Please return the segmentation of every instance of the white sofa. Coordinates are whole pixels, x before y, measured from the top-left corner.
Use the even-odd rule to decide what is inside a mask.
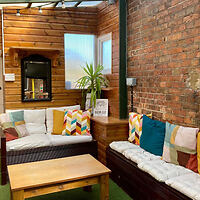
[[[80,105],[74,105],[76,106],[71,106],[50,108],[33,110],[24,110],[24,119],[26,128],[28,132],[28,136],[23,137],[13,140],[6,142],[5,134],[1,134],[1,171],[2,185],[6,184],[7,180],[7,165],[43,160],[52,159],[70,156],[84,154],[90,154],[97,158],[97,141],[93,140],[92,136],[71,136],[53,135],[51,134],[53,127],[53,110],[60,110],[64,111],[66,109],[72,110],[76,109],[80,109]],[[17,111],[15,110],[7,110],[6,113]],[[0,129],[0,134],[2,131]]]
[[[24,112],[24,119],[26,127],[27,130],[29,134],[28,136],[19,138],[15,140],[9,141],[6,143],[6,147],[7,151],[13,151],[31,149],[40,147],[51,146],[57,146],[61,145],[78,143],[87,142],[91,142],[92,140],[92,136],[72,136],[52,135],[51,133],[53,129],[53,110],[58,110],[63,111],[67,109],[71,110],[80,109],[80,105],[76,105],[74,106],[58,107],[42,109],[28,110],[23,110]],[[7,110],[6,113],[18,111],[22,111],[20,110]]]

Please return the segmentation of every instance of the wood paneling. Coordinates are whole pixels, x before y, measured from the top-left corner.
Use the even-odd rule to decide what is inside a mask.
[[[92,134],[97,141],[98,143],[98,160],[102,162],[104,164],[106,164],[106,149],[108,146],[112,141],[123,140],[127,140],[128,136],[128,120],[121,120],[117,118],[109,117],[92,117],[91,122],[91,128]]]
[[[38,13],[38,9],[29,9],[21,10],[21,16],[16,16],[16,9],[4,9],[4,22],[5,44],[5,67],[6,73],[15,73],[16,78],[14,82],[5,82],[5,93],[6,109],[29,108],[41,108],[55,106],[60,106],[77,104],[81,104],[81,94],[80,90],[71,90],[69,91],[65,90],[65,81],[64,58],[64,33],[70,32],[71,33],[97,34],[97,8],[69,8],[64,10],[60,9],[51,10],[49,9],[43,9],[42,15]],[[14,66],[11,60],[11,54],[10,47],[14,47],[27,47],[50,48],[57,48],[61,49],[58,59],[58,65],[52,67],[52,102],[21,102],[21,66]]]
[[[97,32],[98,36],[99,36],[112,32],[112,74],[107,76],[109,80],[110,84],[110,87],[114,88],[113,89],[113,90],[104,91],[103,93],[103,97],[109,99],[109,115],[115,117],[119,117],[119,16],[118,1],[115,5],[110,5],[106,2],[104,2],[98,6],[98,21]]]

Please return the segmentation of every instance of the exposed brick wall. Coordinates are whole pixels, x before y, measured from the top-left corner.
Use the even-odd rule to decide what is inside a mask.
[[[118,1],[117,3],[113,5],[109,5],[108,2],[102,2],[98,7],[98,18],[97,23],[98,21],[97,30],[97,35],[99,36],[112,32],[112,74],[107,76],[109,80],[109,87],[113,89],[105,91],[103,93],[104,98],[108,98],[109,100],[109,114],[110,116],[119,117],[119,16]]]
[[[134,111],[142,113],[147,113],[152,112],[155,119],[166,120],[174,123],[192,126],[196,126],[200,127],[200,53],[200,4],[199,0],[128,0],[128,75],[137,78],[137,85],[134,89]],[[130,101],[130,93],[129,95],[129,103]]]

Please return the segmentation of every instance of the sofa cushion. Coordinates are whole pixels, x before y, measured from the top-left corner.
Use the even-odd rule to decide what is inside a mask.
[[[167,122],[166,125],[166,131],[164,145],[163,150],[163,154],[162,156],[165,161],[184,166],[196,172],[198,168],[197,163],[197,156],[196,147],[197,139],[196,141],[197,134],[199,130],[198,128],[193,128],[180,126],[172,124],[171,124]]]
[[[127,141],[115,141],[109,144],[109,146],[114,150],[120,153],[122,153],[126,150],[129,149],[133,149],[131,148],[136,149],[140,149],[138,145],[133,144]]]
[[[23,150],[36,148],[41,147],[48,146],[52,146],[51,142],[47,134],[34,134],[26,137],[20,138],[19,139],[7,142],[6,146],[7,150],[8,151],[12,151]]]
[[[27,131],[28,129],[29,134],[44,134],[46,133],[45,118],[45,109],[39,109],[37,110],[24,110],[24,118],[26,125]]]
[[[65,137],[61,135],[57,135],[41,134],[35,134],[15,140],[7,142],[6,147],[8,152],[9,151],[13,151],[30,149],[34,149],[40,147],[53,146],[57,146],[71,144],[87,142],[91,142],[92,140],[92,136],[71,136]]]
[[[161,156],[163,152],[163,146],[165,135],[165,123],[161,122],[162,121],[153,120],[148,117],[145,114],[143,117],[143,123],[142,134],[140,140],[140,147],[141,147],[147,151],[156,155]]]
[[[64,113],[65,113],[64,111],[54,110],[53,111],[53,129],[52,134],[55,135],[62,135],[64,120]]]
[[[47,108],[46,111],[46,120],[47,130],[47,134],[51,134],[53,130],[53,110],[65,111],[63,110],[67,109],[72,110],[78,109],[76,110],[80,109],[80,105],[76,105],[72,106],[59,107]]]
[[[52,145],[55,146],[61,145],[72,144],[78,143],[91,142],[92,140],[92,136],[70,136],[66,137],[61,135],[48,135]]]
[[[6,141],[10,141],[16,139],[20,138],[18,137],[23,137],[29,135],[29,134],[26,128],[24,118],[24,112],[22,111],[18,111],[14,112],[4,113],[0,114],[0,122],[2,125],[2,127],[6,137]]]
[[[79,110],[75,110],[71,111],[67,109],[66,111],[65,109],[64,122],[64,129],[62,133],[62,135],[90,135],[90,125],[91,109],[87,110],[88,111]]]
[[[196,173],[192,172],[190,173],[176,177],[174,177],[165,181],[166,184],[179,191],[192,199],[196,200],[200,200],[200,175]]]
[[[156,179],[161,182],[164,182],[169,179],[173,177],[175,177],[179,176],[183,174],[191,173],[192,172],[188,169],[181,166],[170,163],[166,163],[166,162],[160,159],[155,159],[157,160],[144,161],[139,163],[138,166],[140,169],[148,173]]]
[[[139,114],[132,112],[130,113],[129,114],[129,136],[128,141],[133,143],[134,144],[140,145],[140,139],[142,132],[143,115],[144,114]],[[146,115],[151,118],[152,116],[152,114],[150,114]]]
[[[142,162],[147,161],[161,159],[161,157],[159,156],[157,156],[146,151],[138,146],[140,148],[136,149],[137,148],[133,149],[135,148],[125,150],[123,153],[124,156],[128,159],[138,164]]]

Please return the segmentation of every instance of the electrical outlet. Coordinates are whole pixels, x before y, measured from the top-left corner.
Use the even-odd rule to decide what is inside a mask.
[[[135,86],[136,84],[136,78],[126,78],[126,82],[127,86]]]
[[[5,81],[15,81],[15,74],[13,73],[9,73],[11,74],[5,74]]]

